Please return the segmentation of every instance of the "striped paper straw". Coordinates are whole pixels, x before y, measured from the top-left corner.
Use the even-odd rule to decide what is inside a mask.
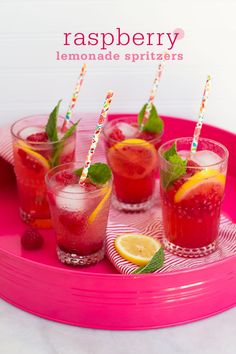
[[[79,185],[83,185],[87,177],[89,169],[91,165],[92,159],[96,149],[98,143],[102,128],[104,124],[112,99],[113,95],[113,91],[108,91],[100,116],[93,135],[92,140],[86,159],[82,172],[79,183],[81,184]]]
[[[164,61],[158,65],[158,67],[153,84],[148,102],[146,108],[142,122],[141,127],[141,131],[147,122],[150,114],[157,90],[161,77],[164,67]]]
[[[201,130],[203,123],[204,115],[207,103],[210,90],[211,86],[211,76],[208,75],[205,86],[199,113],[197,124],[196,124],[193,136],[193,139],[191,147],[191,153],[195,153],[197,149],[199,137],[200,137]]]
[[[81,87],[83,83],[84,77],[86,73],[87,69],[87,65],[85,64],[83,64],[79,77],[76,83],[76,85],[71,98],[68,108],[65,118],[65,122],[64,122],[62,130],[64,131],[67,128],[68,124],[68,123],[71,119],[72,113],[75,106],[77,102],[78,97]]]

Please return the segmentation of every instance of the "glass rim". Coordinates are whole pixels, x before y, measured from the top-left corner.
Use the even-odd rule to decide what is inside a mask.
[[[55,141],[39,142],[35,142],[27,141],[27,139],[23,138],[19,135],[19,131],[18,133],[14,132],[15,126],[19,123],[27,119],[33,119],[42,117],[44,118],[49,117],[49,114],[43,113],[45,114],[38,114],[27,116],[20,118],[13,123],[12,124],[10,128],[11,135],[15,138],[22,141],[26,142],[31,145],[34,146],[40,146],[53,145],[58,143],[61,142],[61,139]],[[65,120],[65,117],[61,115],[58,115],[58,119]],[[71,121],[69,121],[69,124],[71,125],[75,124]],[[72,135],[73,137],[73,134]]]
[[[118,141],[114,139],[110,138],[109,137],[106,133],[106,128],[113,122],[115,123],[120,120],[124,120],[125,122],[125,119],[131,118],[134,116],[122,116],[120,117],[119,117],[106,121],[102,130],[102,134],[104,137],[106,141],[110,141],[116,143],[122,142],[122,141]],[[150,140],[145,140],[145,143],[147,142],[152,143],[159,141],[162,137],[164,132],[164,128],[161,133],[157,133],[156,132],[157,136]],[[140,139],[138,138],[132,137],[134,138],[128,138],[123,140],[123,141],[128,139]],[[144,143],[144,142],[140,142],[136,144],[139,145],[145,144]],[[138,127],[138,123],[137,121],[137,125]],[[139,140],[143,140],[145,139],[141,139]]]
[[[199,168],[207,168],[217,166],[224,163],[224,162],[228,160],[229,154],[229,152],[227,148],[222,144],[212,139],[201,137],[200,136],[199,141],[206,141],[214,144],[218,146],[222,149],[225,154],[225,157],[222,158],[219,156],[221,159],[220,161],[212,164],[203,165],[199,166],[190,166],[187,168],[191,169],[194,169],[199,170]],[[163,153],[167,150],[163,151],[162,151],[165,146],[172,143],[185,140],[191,142],[193,139],[193,137],[179,137],[181,138],[172,139],[167,141],[162,144],[158,150],[158,154],[159,158],[163,161],[165,161],[166,164],[170,166],[179,166],[179,164],[177,163],[172,163],[166,160],[163,156]]]
[[[69,162],[56,166],[50,169],[45,175],[45,183],[48,188],[53,189],[57,189],[52,187],[51,182],[51,178],[58,172],[66,171],[67,170],[74,165],[80,165],[76,168],[80,168],[84,166],[84,160],[81,164],[81,162],[77,160],[78,161]],[[101,187],[91,191],[86,191],[86,194],[88,194],[92,195],[97,193],[98,194],[108,186],[111,185],[113,179],[112,178],[104,184],[102,185],[98,185]],[[84,195],[84,193],[81,188],[81,191],[61,191],[60,193],[64,194],[65,198],[70,196],[79,195]],[[51,176],[49,175],[52,174]]]

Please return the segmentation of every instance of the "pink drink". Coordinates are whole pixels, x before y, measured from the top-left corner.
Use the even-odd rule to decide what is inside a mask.
[[[167,181],[168,171],[172,170],[172,177],[178,167],[165,160],[163,154],[173,144],[174,140],[163,144],[159,150],[161,175],[161,192],[163,223],[165,236],[164,243],[168,250],[178,255],[186,257],[197,257],[206,255],[216,250],[219,227],[222,200],[223,200],[227,167],[228,151],[223,145],[208,139],[199,139],[198,151],[191,155],[189,153],[192,140],[191,138],[176,139],[178,151],[183,160],[187,160],[186,171],[166,186]]]
[[[113,120],[105,125],[104,131],[106,154],[107,160],[112,170],[114,181],[114,194],[113,203],[116,208],[127,211],[135,211],[146,210],[152,205],[157,175],[157,150],[161,143],[161,134],[154,134],[146,132],[142,132],[138,129],[138,125],[134,118],[127,118],[123,117]]]
[[[15,170],[17,181],[18,191],[20,203],[20,214],[23,221],[35,227],[50,227],[50,214],[46,194],[45,175],[52,166],[59,164],[73,161],[75,152],[75,134],[65,140],[63,144],[59,142],[49,142],[44,129],[49,116],[44,115],[24,118],[14,123],[11,130],[13,139],[13,146]],[[58,135],[61,136],[63,135],[60,130],[64,121],[63,117],[59,117],[58,122]]]
[[[57,253],[61,262],[71,265],[87,265],[100,261],[104,256],[104,244],[106,233],[107,221],[109,212],[111,188],[110,181],[103,185],[95,185],[88,182],[83,188],[79,184],[79,177],[72,172],[80,167],[84,164],[75,163],[58,166],[51,170],[48,174],[46,178],[52,223],[56,233],[57,241]]]

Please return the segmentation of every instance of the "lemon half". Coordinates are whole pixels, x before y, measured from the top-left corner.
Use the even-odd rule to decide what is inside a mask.
[[[156,239],[150,236],[142,234],[137,234],[127,233],[118,236],[115,240],[115,247],[117,251],[124,259],[133,263],[140,266],[144,266],[149,263],[152,258],[157,251],[162,247],[161,243]]]

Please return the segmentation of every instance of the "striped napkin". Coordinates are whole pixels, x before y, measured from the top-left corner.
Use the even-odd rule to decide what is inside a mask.
[[[152,236],[162,241],[163,233],[160,204],[157,200],[157,205],[149,211],[142,214],[123,214],[111,209],[107,232],[106,251],[106,255],[109,260],[120,273],[126,274],[130,274],[139,267],[125,260],[119,255],[114,246],[115,238],[122,233],[128,233],[132,232],[137,233],[141,233]],[[156,273],[179,271],[187,268],[190,269],[207,265],[207,264],[221,260],[236,255],[236,225],[232,223],[229,219],[222,215],[221,219],[219,233],[219,247],[215,252],[207,256],[199,258],[191,259],[179,257],[165,251],[165,261],[163,267],[155,272]]]

